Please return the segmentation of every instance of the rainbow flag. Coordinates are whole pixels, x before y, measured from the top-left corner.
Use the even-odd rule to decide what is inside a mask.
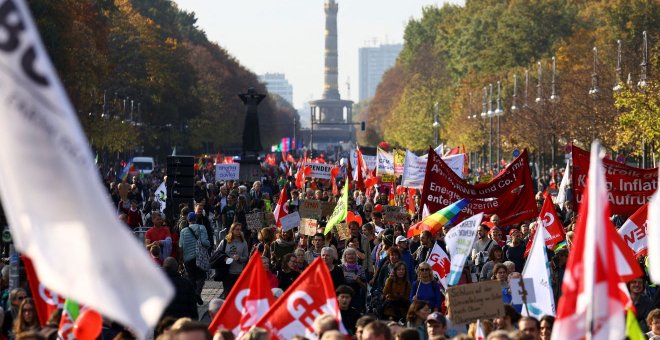
[[[135,165],[134,164],[131,159],[127,164],[126,164],[120,174],[121,181],[125,183],[126,181],[127,183],[129,173],[132,172],[136,171]]]
[[[453,223],[461,210],[469,204],[469,199],[462,199],[428,216],[421,221],[409,228],[407,235],[408,239],[420,234],[427,229],[434,235],[445,225]]]

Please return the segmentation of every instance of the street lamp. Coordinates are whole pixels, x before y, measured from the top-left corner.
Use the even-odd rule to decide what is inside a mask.
[[[434,106],[435,108],[434,117],[434,121],[432,125],[434,130],[434,147],[438,146],[439,144],[439,126],[440,128],[438,109],[438,103],[436,102]]]
[[[594,110],[592,120],[592,140],[596,139],[596,102],[598,98],[599,94],[598,81],[599,79],[597,71],[597,62],[598,52],[597,47],[593,46],[593,64],[592,81],[592,85],[588,93],[592,97],[593,101]]]
[[[622,43],[621,40],[617,40],[617,56],[616,77],[616,82],[614,88],[613,86],[613,91],[618,92],[623,89],[622,80],[622,69],[621,65],[622,57],[621,51],[622,47]]]
[[[638,87],[642,88],[647,86],[647,68],[648,52],[647,35],[647,31],[643,31],[642,36],[643,34],[643,38],[642,63],[639,65],[641,66],[641,70],[640,79],[638,83]]]
[[[501,81],[498,81],[497,84],[498,91],[497,98],[497,107],[494,113],[497,118],[497,127],[496,125],[497,133],[497,161],[496,159],[498,173],[500,168],[501,153],[501,149],[500,126],[500,116],[502,116],[504,112],[502,109],[501,92]]]

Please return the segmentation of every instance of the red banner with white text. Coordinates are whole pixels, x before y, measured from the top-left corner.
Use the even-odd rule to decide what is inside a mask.
[[[502,226],[536,218],[538,212],[535,204],[533,187],[528,164],[528,155],[526,150],[510,164],[496,177],[487,183],[472,185],[457,176],[434,150],[430,149],[428,159],[422,194],[422,206],[426,204],[431,214],[465,197],[471,201],[468,206],[464,208],[459,216],[459,220],[482,212],[488,216],[494,214],[499,215]]]
[[[652,168],[646,169],[633,167],[619,163],[610,159],[603,159],[608,196],[611,213],[629,216],[633,214],[642,206],[647,203],[658,188],[658,168]],[[572,172],[572,183],[574,194],[574,200],[576,204],[576,211],[582,201],[587,179],[590,153],[573,145],[572,150],[573,171]]]

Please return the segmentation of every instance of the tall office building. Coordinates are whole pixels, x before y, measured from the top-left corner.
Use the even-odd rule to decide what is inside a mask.
[[[388,44],[375,47],[364,47],[359,49],[359,101],[367,100],[375,95],[376,89],[379,84],[384,73],[395,64],[397,58],[403,46],[402,44]]]
[[[264,83],[265,83],[268,91],[270,93],[276,94],[280,96],[290,104],[293,106],[293,88],[292,86],[285,77],[285,75],[281,73],[267,73],[263,75],[259,75],[259,80]]]

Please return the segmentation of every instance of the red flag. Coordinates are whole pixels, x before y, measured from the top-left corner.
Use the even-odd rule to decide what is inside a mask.
[[[583,339],[589,332],[592,339],[621,339],[625,337],[625,307],[627,299],[620,286],[625,287],[622,277],[614,274],[618,269],[615,263],[615,240],[617,236],[613,225],[609,219],[610,214],[605,177],[602,161],[599,156],[599,144],[595,141],[592,146],[591,159],[586,193],[580,209],[574,239],[574,250],[570,253],[562,285],[563,294],[558,302],[557,318],[554,325],[552,339]]]
[[[332,185],[332,192],[333,196],[335,196],[339,194],[339,190],[337,186],[336,179],[336,177],[338,177],[340,172],[340,168],[339,167],[335,167],[331,169]]]
[[[363,158],[363,156],[358,146],[357,145],[356,149],[357,157],[357,161],[356,178],[358,189],[363,190],[367,189],[366,188],[364,176],[364,173],[368,171],[366,164]]]
[[[618,231],[618,233],[625,241],[630,249],[634,252],[636,257],[646,255],[647,251],[647,236],[646,232],[648,221],[648,203],[637,210],[623,225]]]
[[[537,219],[537,226],[529,240],[534,240],[533,235],[538,231],[541,226],[544,227],[547,233],[544,238],[546,246],[553,249],[560,242],[565,241],[565,231],[560,221],[549,193],[546,191],[543,196],[544,198],[544,203]],[[527,257],[533,243],[528,241],[524,256]]]
[[[213,164],[221,164],[222,160],[220,152],[218,152],[215,159],[215,163]]]
[[[215,316],[208,328],[211,334],[215,334],[218,328],[230,330],[235,336],[239,338],[253,326],[260,316],[264,314],[275,301],[261,259],[261,252],[255,251],[227,297],[221,308]]]
[[[448,276],[450,272],[451,266],[451,262],[448,256],[438,244],[435,241],[431,253],[426,261],[430,265],[436,279],[442,284],[445,289],[448,287]]]
[[[416,189],[412,188],[408,188],[407,194],[408,192],[407,199],[407,207],[408,212],[412,214],[416,213],[416,207],[414,199],[414,195],[416,194]]]
[[[456,155],[460,153],[460,149],[459,147],[455,147],[451,149],[450,150],[445,156],[445,157],[447,156]]]
[[[286,204],[287,200],[287,196],[286,185],[284,185],[279,198],[277,205],[274,210],[273,215],[274,213],[274,218],[278,227],[281,227],[280,219],[288,214],[288,208]]]
[[[22,258],[25,268],[28,281],[29,282],[30,290],[35,302],[35,306],[38,318],[41,325],[45,325],[51,313],[55,310],[63,307],[65,300],[64,298],[49,290],[49,289],[42,285],[38,277],[31,261],[28,257],[23,255]]]
[[[335,290],[329,270],[323,260],[319,257],[312,263],[275,303],[261,319],[254,326],[266,329],[273,339],[290,339],[296,335],[302,335],[308,338],[316,338],[312,325],[316,317],[323,314],[329,314],[335,316],[343,332],[345,334],[336,297]]]

